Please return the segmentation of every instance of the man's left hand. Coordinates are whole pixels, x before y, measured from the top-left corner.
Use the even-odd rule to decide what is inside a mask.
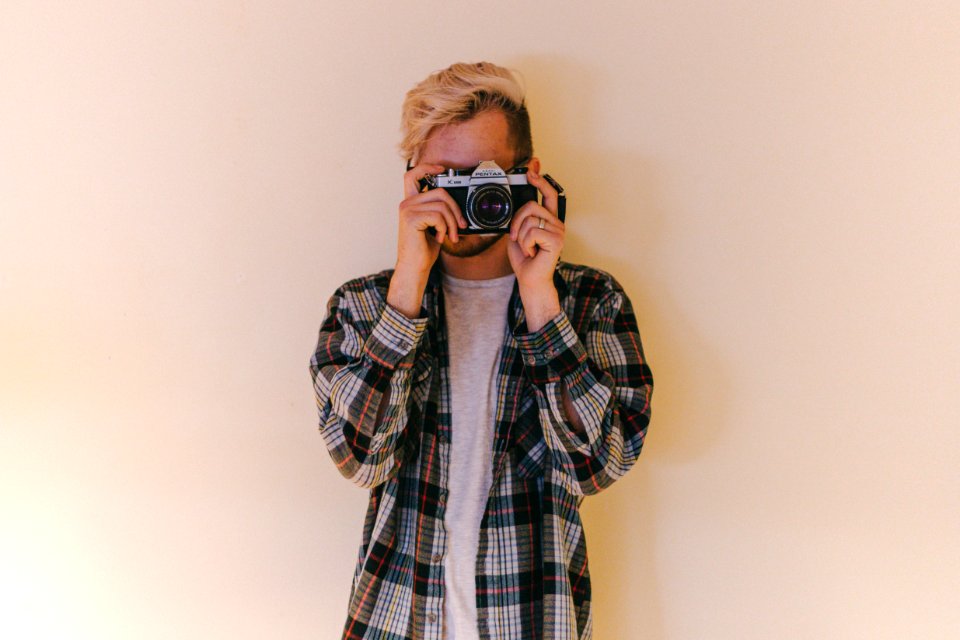
[[[552,278],[565,241],[565,225],[557,216],[558,193],[550,183],[531,168],[527,173],[527,181],[542,193],[542,204],[531,201],[522,206],[514,216],[510,228],[510,241],[508,245],[508,256],[513,270],[516,274],[529,330],[536,331],[560,311],[559,298]]]

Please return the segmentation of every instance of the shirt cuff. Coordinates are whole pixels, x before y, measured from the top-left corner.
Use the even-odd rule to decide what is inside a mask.
[[[421,318],[411,319],[390,305],[385,303],[381,316],[367,340],[364,347],[364,352],[372,359],[388,369],[411,366],[413,359],[409,357],[419,343],[428,323],[428,318]]]
[[[552,382],[557,382],[563,377],[572,374],[587,358],[586,350],[572,326],[565,312],[562,310],[537,331],[515,336],[523,361],[532,381],[539,386]]]

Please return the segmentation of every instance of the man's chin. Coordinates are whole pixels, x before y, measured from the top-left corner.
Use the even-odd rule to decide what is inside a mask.
[[[449,238],[445,239],[440,249],[445,253],[452,256],[460,258],[466,258],[475,256],[487,250],[503,237],[503,234],[481,234],[476,235],[461,235],[457,243],[451,242]]]

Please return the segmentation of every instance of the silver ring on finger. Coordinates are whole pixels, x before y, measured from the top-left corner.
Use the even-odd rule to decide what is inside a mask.
[[[538,229],[543,230],[545,227],[545,219],[541,217],[539,219]]]

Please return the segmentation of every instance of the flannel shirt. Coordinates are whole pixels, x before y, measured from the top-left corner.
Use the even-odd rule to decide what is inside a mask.
[[[476,590],[479,636],[485,640],[586,640],[592,637],[591,591],[585,537],[579,511],[584,496],[598,493],[626,474],[638,458],[647,433],[653,384],[630,301],[617,281],[606,272],[560,261],[553,279],[560,295],[561,311],[538,331],[528,332],[517,284],[512,293],[498,368],[492,486],[481,524],[476,570]],[[319,431],[340,474],[370,492],[342,636],[346,640],[442,640],[443,619],[445,531],[443,522],[448,489],[451,425],[448,360],[440,270],[437,262],[430,274],[419,317],[411,320],[385,302],[392,269],[349,281],[333,292],[310,364],[319,412]],[[566,419],[560,387],[565,387],[586,431],[578,433]],[[378,425],[378,409],[386,394],[387,400]]]

